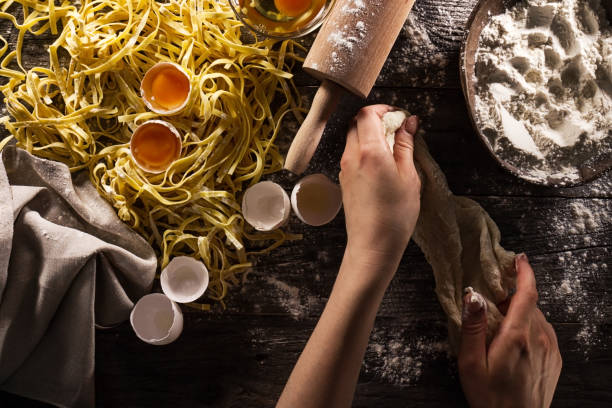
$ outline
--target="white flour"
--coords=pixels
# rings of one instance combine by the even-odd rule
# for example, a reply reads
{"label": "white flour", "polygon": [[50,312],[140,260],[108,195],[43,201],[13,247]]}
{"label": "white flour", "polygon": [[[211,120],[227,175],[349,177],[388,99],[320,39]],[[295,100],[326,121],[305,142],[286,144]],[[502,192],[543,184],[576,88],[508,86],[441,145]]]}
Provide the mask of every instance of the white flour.
{"label": "white flour", "polygon": [[347,14],[352,14],[356,15],[364,11],[365,7],[365,5],[364,0],[352,0],[347,4],[343,6],[342,11]]}
{"label": "white flour", "polygon": [[612,30],[600,0],[524,0],[506,13],[492,18],[481,34],[476,60],[476,73],[477,87],[476,108],[479,122],[494,149],[502,159],[526,172],[529,178],[542,181],[548,174],[568,182],[579,178],[578,166],[597,155],[610,155],[612,142]]}
{"label": "white flour", "polygon": [[279,280],[273,276],[267,276],[265,281],[275,289],[275,296],[280,306],[284,308],[291,316],[294,320],[300,320],[307,316],[309,309],[307,304],[302,303],[301,298],[300,289],[296,287],[288,285],[288,284]]}
{"label": "white flour", "polygon": [[405,386],[416,383],[420,378],[426,366],[433,360],[443,359],[449,360],[448,342],[443,339],[439,339],[422,336],[415,338],[408,338],[408,333],[402,330],[392,331],[375,328],[367,348],[363,365],[366,373],[372,373],[377,380],[387,383]]}
{"label": "white flour", "polygon": [[[347,68],[346,63],[340,56],[347,54],[341,50],[350,52],[363,46],[363,42],[367,35],[368,28],[366,22],[359,20],[355,26],[342,25],[344,26],[337,25],[326,40],[333,45],[333,49],[338,50],[332,52],[330,56],[332,64],[329,64],[331,72],[342,72]],[[346,15],[365,16],[365,5],[364,0],[349,0],[341,9],[341,13]]]}
{"label": "white flour", "polygon": [[408,73],[411,67],[419,67],[425,68],[428,74],[424,79],[423,83],[415,84],[420,86],[427,85],[436,85],[445,80],[445,71],[440,69],[448,66],[448,59],[446,55],[440,52],[438,48],[431,39],[424,21],[419,20],[417,14],[413,13],[408,16],[407,20],[402,29],[401,35],[403,38],[400,55],[394,55],[397,62],[397,70],[400,72]]}
{"label": "white flour", "polygon": [[583,237],[585,239],[598,232],[603,231],[612,227],[612,204],[609,200],[589,199],[589,207],[584,203],[580,201],[574,201],[566,208],[555,208],[554,213],[549,219],[559,236],[568,236],[575,235]]}
{"label": "white flour", "polygon": [[559,282],[550,289],[539,289],[542,301],[546,303],[550,302],[550,306],[545,304],[543,310],[556,308],[557,312],[561,314],[561,320],[568,322],[575,322],[580,324],[574,337],[583,353],[585,360],[589,359],[592,349],[606,346],[605,339],[605,334],[600,331],[600,326],[605,324],[608,314],[605,299],[598,290],[594,290],[601,282],[598,276],[609,272],[608,265],[600,259],[606,259],[606,252],[598,254],[594,251],[577,251],[563,253],[558,256],[558,269],[547,272],[542,279],[555,281]]}

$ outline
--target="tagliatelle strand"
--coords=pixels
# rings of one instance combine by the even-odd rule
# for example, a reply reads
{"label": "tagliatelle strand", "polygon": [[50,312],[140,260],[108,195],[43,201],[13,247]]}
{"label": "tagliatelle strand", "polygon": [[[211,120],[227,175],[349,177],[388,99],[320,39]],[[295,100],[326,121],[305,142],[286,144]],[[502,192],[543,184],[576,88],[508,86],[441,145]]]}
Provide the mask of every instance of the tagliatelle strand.
{"label": "tagliatelle strand", "polygon": [[[214,0],[172,0],[164,2],[128,0],[83,0],[79,6],[69,1],[35,0],[0,0],[0,19],[11,21],[18,33],[15,48],[12,52],[6,40],[0,36],[0,76],[6,80],[0,87],[6,102],[8,114],[0,120],[11,135],[0,142],[0,150],[13,138],[17,146],[39,156],[64,162],[74,171],[87,169],[96,188],[115,208],[119,217],[142,235],[157,250],[162,268],[176,255],[190,255],[202,260],[210,270],[209,298],[223,302],[229,287],[241,283],[240,276],[252,266],[248,257],[268,252],[294,237],[278,230],[267,233],[257,233],[246,224],[241,213],[240,197],[243,191],[266,175],[282,169],[283,159],[274,142],[286,114],[293,113],[299,120],[304,110],[290,71],[303,49],[292,41],[260,40],[246,41],[246,33],[226,2]],[[139,125],[151,119],[167,120],[182,134],[183,149],[181,156],[164,174],[147,174],[137,167],[130,156],[129,143],[132,131]],[[148,69],[161,60],[180,64],[191,76],[192,92],[185,110],[176,116],[162,117],[146,110],[139,91],[140,82]],[[21,48],[28,35],[39,35],[47,32],[58,35],[49,49],[49,66],[24,69]],[[207,311],[211,305],[193,303],[191,307]]]}

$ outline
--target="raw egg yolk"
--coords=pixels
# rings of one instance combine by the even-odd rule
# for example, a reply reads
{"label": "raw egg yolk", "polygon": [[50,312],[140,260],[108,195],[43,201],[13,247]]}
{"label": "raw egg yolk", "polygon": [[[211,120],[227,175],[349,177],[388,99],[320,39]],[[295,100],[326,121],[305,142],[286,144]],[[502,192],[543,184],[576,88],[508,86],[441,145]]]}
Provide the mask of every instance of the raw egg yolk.
{"label": "raw egg yolk", "polygon": [[166,68],[158,72],[152,80],[151,85],[151,98],[155,103],[168,110],[174,109],[182,105],[189,95],[189,89],[190,83],[183,73],[173,68]]}
{"label": "raw egg yolk", "polygon": [[132,154],[137,162],[144,168],[153,171],[161,171],[166,169],[175,160],[180,156],[181,142],[171,130],[162,124],[152,123],[141,128],[132,136],[131,147]]}
{"label": "raw egg yolk", "polygon": [[310,8],[312,4],[312,0],[274,0],[274,3],[278,11],[285,15],[289,17],[296,17],[304,13]]}

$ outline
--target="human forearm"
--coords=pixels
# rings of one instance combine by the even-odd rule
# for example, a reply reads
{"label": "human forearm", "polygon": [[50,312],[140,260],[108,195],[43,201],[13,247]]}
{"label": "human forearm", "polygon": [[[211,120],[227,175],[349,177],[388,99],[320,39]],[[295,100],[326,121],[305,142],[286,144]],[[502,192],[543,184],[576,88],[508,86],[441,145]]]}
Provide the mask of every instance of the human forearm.
{"label": "human forearm", "polygon": [[337,407],[350,406],[360,370],[361,364],[378,309],[386,288],[397,267],[401,254],[391,254],[380,251],[357,251],[348,246],[337,279],[325,309],[294,370],[278,403],[278,407],[317,407],[332,406]]}
{"label": "human forearm", "polygon": [[412,159],[413,137],[418,127],[418,118],[410,117],[396,133],[396,142],[392,152],[385,138],[381,117],[393,108],[385,105],[375,105],[362,109],[350,126],[339,177],[341,185],[348,240],[347,248],[338,276],[326,307],[293,372],[278,403],[278,407],[350,407],[365,351],[377,312],[385,292],[398,266],[402,254],[414,229],[419,211],[420,182]]}

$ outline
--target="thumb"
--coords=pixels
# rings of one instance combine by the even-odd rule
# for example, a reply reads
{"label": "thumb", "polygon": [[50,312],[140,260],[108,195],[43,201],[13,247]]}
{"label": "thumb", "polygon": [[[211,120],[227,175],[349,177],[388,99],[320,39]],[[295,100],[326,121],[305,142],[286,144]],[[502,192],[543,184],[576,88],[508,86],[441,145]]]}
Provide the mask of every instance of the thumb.
{"label": "thumb", "polygon": [[394,148],[394,156],[397,164],[400,171],[408,171],[414,168],[413,154],[414,152],[414,136],[418,129],[419,121],[418,117],[413,115],[406,119],[396,133]]}
{"label": "thumb", "polygon": [[483,378],[486,373],[486,333],[487,329],[486,310],[487,309],[486,302],[483,296],[475,291],[469,286],[463,300],[464,301],[462,315],[461,341],[458,358],[459,373],[462,377]]}

